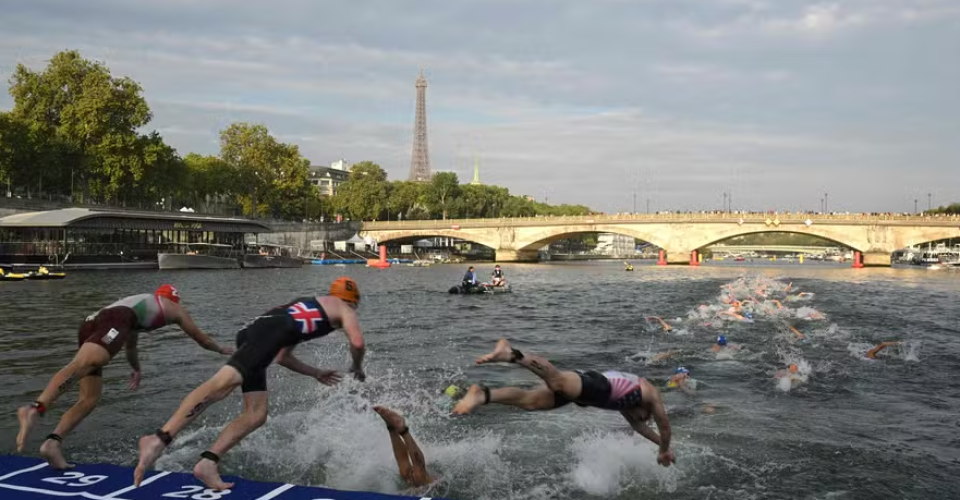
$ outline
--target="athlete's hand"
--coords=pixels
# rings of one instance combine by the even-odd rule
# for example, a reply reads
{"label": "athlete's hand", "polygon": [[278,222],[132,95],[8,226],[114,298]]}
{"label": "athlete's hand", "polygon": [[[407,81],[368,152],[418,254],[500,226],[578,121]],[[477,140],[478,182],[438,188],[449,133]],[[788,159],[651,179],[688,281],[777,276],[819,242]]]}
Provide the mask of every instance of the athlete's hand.
{"label": "athlete's hand", "polygon": [[671,464],[675,462],[674,453],[669,449],[664,452],[660,452],[658,456],[658,463],[663,466],[667,467]]}
{"label": "athlete's hand", "polygon": [[350,368],[350,372],[354,374],[354,378],[357,380],[362,382],[365,381],[366,376],[365,373],[362,368],[356,367]]}
{"label": "athlete's hand", "polygon": [[140,383],[141,377],[141,372],[134,370],[131,374],[128,384],[128,389],[133,390],[138,389]]}
{"label": "athlete's hand", "polygon": [[315,378],[321,383],[325,385],[332,386],[338,383],[342,380],[342,376],[334,370],[320,370]]}
{"label": "athlete's hand", "polygon": [[217,351],[221,354],[226,355],[231,355],[235,352],[234,348],[230,347],[222,347]]}

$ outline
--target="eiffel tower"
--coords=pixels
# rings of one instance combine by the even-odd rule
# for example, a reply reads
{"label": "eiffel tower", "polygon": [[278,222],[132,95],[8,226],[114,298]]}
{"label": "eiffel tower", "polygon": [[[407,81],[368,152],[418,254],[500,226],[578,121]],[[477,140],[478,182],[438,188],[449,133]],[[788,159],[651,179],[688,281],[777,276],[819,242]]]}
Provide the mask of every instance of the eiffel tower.
{"label": "eiffel tower", "polygon": [[430,181],[431,177],[431,172],[427,136],[426,113],[426,100],[425,95],[427,84],[422,68],[416,83],[417,94],[414,138],[410,170],[409,180],[423,182]]}

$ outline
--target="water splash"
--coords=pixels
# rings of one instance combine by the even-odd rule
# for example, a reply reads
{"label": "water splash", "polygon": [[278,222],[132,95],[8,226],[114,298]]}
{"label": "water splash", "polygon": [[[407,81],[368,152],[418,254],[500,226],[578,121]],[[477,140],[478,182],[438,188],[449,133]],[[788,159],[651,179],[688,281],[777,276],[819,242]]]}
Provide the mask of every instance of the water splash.
{"label": "water splash", "polygon": [[571,446],[575,464],[569,474],[569,480],[578,488],[592,495],[605,496],[617,496],[627,489],[649,487],[654,486],[658,492],[676,492],[678,480],[684,475],[677,467],[662,468],[657,462],[657,450],[656,446],[635,436],[626,436],[621,433],[601,433],[596,432],[584,434],[573,439]]}

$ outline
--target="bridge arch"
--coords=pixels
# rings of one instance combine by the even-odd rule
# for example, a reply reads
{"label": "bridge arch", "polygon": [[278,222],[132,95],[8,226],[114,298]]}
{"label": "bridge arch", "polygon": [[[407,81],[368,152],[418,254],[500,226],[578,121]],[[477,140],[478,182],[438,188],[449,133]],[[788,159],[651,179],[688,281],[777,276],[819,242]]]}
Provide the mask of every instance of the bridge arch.
{"label": "bridge arch", "polygon": [[578,226],[549,226],[537,231],[527,232],[522,235],[522,239],[515,242],[515,248],[520,251],[535,251],[544,246],[569,237],[587,233],[613,233],[635,238],[662,248],[660,241],[663,237],[658,237],[657,232],[640,225],[591,224]]}
{"label": "bridge arch", "polygon": [[500,242],[499,238],[493,238],[478,231],[445,229],[426,229],[420,230],[379,231],[372,234],[366,231],[361,231],[360,236],[365,238],[368,234],[373,237],[380,243],[386,243],[401,240],[415,240],[434,237],[447,237],[478,244],[488,247],[495,250],[500,246]]}
{"label": "bridge arch", "polygon": [[798,234],[817,237],[857,251],[868,251],[864,248],[863,239],[851,233],[850,229],[826,225],[813,225],[809,227],[800,224],[787,226],[769,226],[757,227],[756,225],[719,228],[700,238],[694,239],[690,242],[691,246],[690,250],[698,250],[732,238],[756,234],[785,233]]}
{"label": "bridge arch", "polygon": [[960,228],[954,228],[943,227],[939,228],[924,228],[922,234],[909,234],[904,238],[902,243],[898,248],[921,246],[929,243],[933,243],[944,240],[960,238]]}
{"label": "bridge arch", "polygon": [[857,249],[845,242],[808,231],[791,230],[787,230],[779,229],[755,229],[741,232],[733,236],[718,238],[694,249],[700,251],[708,247],[711,247],[720,243],[725,242],[738,237],[765,234],[786,234],[807,236],[832,243],[839,247],[850,248],[855,250]]}

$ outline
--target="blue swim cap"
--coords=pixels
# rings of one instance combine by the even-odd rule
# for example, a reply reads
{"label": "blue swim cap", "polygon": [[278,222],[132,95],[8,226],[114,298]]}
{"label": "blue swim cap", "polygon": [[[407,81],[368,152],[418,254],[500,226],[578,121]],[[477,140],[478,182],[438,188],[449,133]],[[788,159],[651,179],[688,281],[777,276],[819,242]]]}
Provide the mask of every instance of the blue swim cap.
{"label": "blue swim cap", "polygon": [[724,335],[721,335],[717,337],[717,344],[723,346],[727,344],[727,341]]}
{"label": "blue swim cap", "polygon": [[745,316],[748,319],[752,319],[753,317],[752,313],[751,312],[747,312],[746,311]]}
{"label": "blue swim cap", "polygon": [[678,374],[683,373],[689,374],[689,370],[682,366],[681,366],[676,369],[676,373]]}

